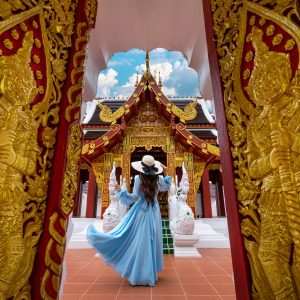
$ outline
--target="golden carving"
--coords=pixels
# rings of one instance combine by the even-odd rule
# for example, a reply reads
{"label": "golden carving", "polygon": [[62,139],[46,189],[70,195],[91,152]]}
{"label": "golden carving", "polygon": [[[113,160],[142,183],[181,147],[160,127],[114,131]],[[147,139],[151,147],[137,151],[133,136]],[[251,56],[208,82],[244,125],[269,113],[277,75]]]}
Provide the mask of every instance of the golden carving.
{"label": "golden carving", "polygon": [[197,162],[194,162],[193,178],[194,182],[194,186],[195,198],[200,185],[202,176],[205,169],[206,164],[205,162],[201,163]]}
{"label": "golden carving", "polygon": [[149,151],[154,147],[161,147],[164,152],[168,151],[167,150],[166,145],[166,137],[147,137],[143,138],[139,137],[131,137],[131,149],[132,153],[134,151],[136,147],[145,147],[146,150]]}
{"label": "golden carving", "polygon": [[[37,143],[37,124],[32,113],[29,108],[29,105],[32,101],[37,93],[36,83],[30,65],[31,50],[33,45],[33,35],[31,31],[25,34],[21,48],[14,55],[0,57],[0,77],[1,83],[0,100],[0,224],[0,298],[4,299],[8,298],[17,293],[20,288],[26,283],[31,272],[33,259],[30,242],[31,235],[27,237],[29,228],[32,228],[33,223],[28,215],[23,216],[26,202],[30,200],[30,196],[25,190],[26,184],[23,180],[23,176],[28,175],[33,175],[36,170],[36,160],[39,149]],[[23,225],[24,219],[30,220],[28,225],[25,230],[25,237],[23,234]],[[36,239],[33,239],[32,243],[36,244]]]}
{"label": "golden carving", "polygon": [[116,123],[117,119],[119,119],[122,115],[127,113],[129,112],[129,108],[124,105],[123,105],[120,107],[114,112],[107,106],[99,102],[99,104],[98,105],[101,110],[99,114],[99,116],[100,120],[104,122],[108,122],[112,124],[112,125]]}
{"label": "golden carving", "polygon": [[285,46],[285,50],[288,51],[289,51],[293,50],[293,49],[295,45],[295,43],[294,39],[290,39],[286,42]]}
{"label": "golden carving", "polygon": [[[82,74],[86,48],[82,47],[82,43],[87,43],[89,36],[89,28],[86,22],[82,22],[77,24],[77,29],[76,27],[78,37],[75,42],[75,46],[76,52],[73,57],[73,68],[71,72],[71,81],[72,85],[67,92],[69,105],[66,109],[65,116],[67,121],[71,123],[71,113],[73,110],[77,110],[74,120],[79,118],[79,112],[82,100],[82,96],[80,92],[82,88],[82,82],[83,78]],[[76,95],[76,101],[74,101],[74,95]]]}
{"label": "golden carving", "polygon": [[104,181],[103,174],[104,169],[103,164],[104,163],[98,163],[100,162],[94,163],[93,161],[92,165],[92,169],[95,175],[96,180],[98,187],[100,191],[102,190],[102,186]]}
{"label": "golden carving", "polygon": [[87,0],[86,3],[85,11],[88,21],[90,27],[93,27],[95,25],[97,10],[97,0]]}
{"label": "golden carving", "polygon": [[152,126],[146,126],[140,127],[126,126],[125,130],[125,134],[127,135],[134,136],[142,136],[140,137],[147,136],[165,136],[169,135],[170,127],[168,126],[160,126],[156,127]]}
{"label": "golden carving", "polygon": [[77,181],[79,168],[80,156],[81,152],[82,134],[81,129],[79,124],[75,124],[75,125],[71,127],[69,140],[68,144],[67,155],[66,170],[65,168],[63,187],[62,191],[61,208],[66,215],[69,214],[74,205],[74,201],[78,188],[78,183]]}
{"label": "golden carving", "polygon": [[[224,6],[215,0],[212,3],[215,36],[221,69],[220,73],[224,84],[224,97],[229,134],[232,145],[231,150],[236,174],[235,183],[242,216],[241,230],[243,235],[252,273],[252,298],[257,299],[300,299],[300,262],[299,244],[300,228],[299,224],[300,210],[298,179],[299,168],[298,159],[298,124],[300,120],[299,101],[299,70],[293,73],[290,63],[290,56],[286,53],[271,51],[272,47],[279,45],[283,39],[278,34],[277,28],[281,27],[280,34],[292,36],[299,50],[300,41],[299,36],[299,15],[295,1],[286,2],[278,1],[246,1],[238,3],[229,2]],[[254,50],[254,65],[248,77],[243,79],[241,76],[245,43],[252,43]],[[271,36],[271,42],[267,45],[264,40]],[[249,24],[250,15],[256,16]],[[241,84],[244,79],[250,80],[245,84]]]}
{"label": "golden carving", "polygon": [[[166,110],[173,113],[178,117],[180,118],[180,121],[184,123],[189,120],[193,120],[197,115],[197,111],[195,108],[197,105],[197,100],[194,100],[194,101],[185,106],[185,107],[183,110],[178,107],[170,101],[166,106]],[[156,99],[159,103],[160,100],[157,96]],[[156,95],[160,96],[163,94],[159,93]]]}
{"label": "golden carving", "polygon": [[[56,141],[56,135],[59,118],[59,104],[62,98],[62,89],[66,75],[66,69],[73,31],[75,10],[77,5],[77,0],[49,1],[19,0],[21,1],[1,1],[0,18],[5,20],[0,23],[0,33],[7,31],[8,47],[11,48],[9,44],[17,45],[16,40],[21,43],[33,33],[33,38],[34,55],[29,63],[34,65],[35,75],[30,74],[25,57],[20,61],[14,59],[21,50],[14,54],[18,46],[14,46],[9,55],[0,58],[1,62],[12,60],[6,67],[0,67],[1,93],[1,101],[0,105],[2,108],[2,98],[11,89],[10,96],[17,102],[11,112],[18,108],[7,120],[11,128],[5,132],[10,135],[9,131],[17,124],[15,141],[20,140],[16,149],[13,143],[12,147],[18,155],[24,154],[25,159],[29,155],[27,166],[24,159],[17,157],[15,168],[27,170],[17,175],[8,169],[4,175],[0,170],[0,181],[6,181],[9,176],[15,187],[11,189],[11,194],[21,189],[17,181],[22,182],[23,219],[20,217],[19,200],[12,195],[6,195],[6,202],[14,201],[15,213],[19,216],[17,222],[7,218],[4,226],[1,222],[1,228],[7,228],[6,235],[11,234],[11,243],[5,243],[5,248],[0,247],[0,261],[6,260],[2,253],[12,247],[10,259],[6,261],[8,271],[1,272],[0,279],[3,273],[10,277],[21,256],[22,262],[19,266],[13,279],[9,293],[9,297],[13,296],[17,299],[29,299],[31,286],[28,280],[31,273],[37,249],[37,244],[42,230],[46,201],[48,185],[54,152],[53,148]],[[46,269],[42,282],[47,283],[47,289],[41,288],[42,297],[50,299],[49,290],[49,282],[52,283],[54,291],[58,291],[59,283],[59,275],[52,276],[53,271],[57,272],[57,268]],[[10,228],[14,226],[13,231],[20,231],[19,221],[22,220],[23,240],[22,244],[19,236],[13,241],[14,233]],[[54,238],[49,246],[52,242],[61,259],[64,248],[58,246]],[[30,104],[25,101],[37,92],[42,96],[37,95]],[[1,120],[0,125],[0,131],[6,126]],[[37,130],[39,134],[39,148],[37,144]],[[35,83],[34,76],[42,82]],[[65,221],[58,217],[59,224]],[[61,226],[60,232],[65,230],[65,226]],[[21,140],[18,132],[23,132]],[[86,30],[82,35],[86,38]],[[28,50],[29,58],[32,52]],[[4,69],[7,74],[3,77]],[[0,154],[0,161],[4,157]],[[3,207],[8,213],[10,210]],[[3,50],[3,55],[8,55]],[[10,188],[10,183],[5,185]],[[7,105],[6,110],[11,109]],[[79,59],[83,60],[82,54]],[[13,263],[9,261],[15,259]],[[11,27],[15,28],[9,31]],[[1,244],[3,239],[1,235]],[[22,105],[19,101],[23,101]]]}
{"label": "golden carving", "polygon": [[[58,256],[60,260],[62,260],[64,247],[65,247],[66,239],[65,235],[63,236],[59,233],[62,230],[56,230],[59,226],[65,233],[67,226],[67,220],[63,218],[59,217],[58,213],[56,212],[50,217],[49,230],[51,237],[47,245],[46,251],[45,262],[47,268],[42,278],[41,283],[41,295],[43,299],[47,299],[51,300],[56,298],[51,297],[46,291],[46,285],[49,277],[52,276],[52,286],[57,293],[59,290],[60,278],[62,271],[62,265],[56,262],[56,256]],[[50,270],[52,273],[51,275]]]}

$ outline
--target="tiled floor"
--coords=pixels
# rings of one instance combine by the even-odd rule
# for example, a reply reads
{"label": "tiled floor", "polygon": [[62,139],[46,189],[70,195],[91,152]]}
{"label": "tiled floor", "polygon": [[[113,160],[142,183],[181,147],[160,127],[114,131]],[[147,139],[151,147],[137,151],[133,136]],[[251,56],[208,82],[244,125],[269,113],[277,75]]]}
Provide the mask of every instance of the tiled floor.
{"label": "tiled floor", "polygon": [[64,288],[63,300],[75,300],[80,299],[101,300],[179,300],[206,299],[210,300],[221,299],[236,299],[234,285],[232,279],[232,266],[231,262],[230,249],[201,249],[200,251],[203,257],[199,259],[191,258],[176,258],[172,255],[165,255],[165,267],[163,271],[159,273],[159,281],[153,288],[140,286],[134,287],[128,284],[126,279],[123,280],[113,269],[105,265],[99,257],[95,257],[95,251],[91,249],[71,249],[66,252],[67,272],[67,278]]}

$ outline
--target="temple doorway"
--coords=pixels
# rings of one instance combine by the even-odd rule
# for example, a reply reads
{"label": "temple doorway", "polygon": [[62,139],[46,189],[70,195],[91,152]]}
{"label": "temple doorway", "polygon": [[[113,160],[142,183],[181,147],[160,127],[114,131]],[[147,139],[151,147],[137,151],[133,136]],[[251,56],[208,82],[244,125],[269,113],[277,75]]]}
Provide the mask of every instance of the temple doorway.
{"label": "temple doorway", "polygon": [[[165,165],[167,164],[167,156],[165,152],[159,147],[155,148],[152,148],[151,151],[147,151],[144,147],[139,147],[134,150],[134,151],[131,155],[131,162],[138,161],[142,160],[143,155],[151,155],[155,158],[154,159],[159,161],[160,162]],[[160,206],[161,214],[162,219],[167,219],[169,218],[168,209],[168,192],[159,192],[158,197],[158,201]],[[139,174],[140,173],[131,167],[130,172],[130,187],[131,191],[132,191],[134,180],[134,176]]]}

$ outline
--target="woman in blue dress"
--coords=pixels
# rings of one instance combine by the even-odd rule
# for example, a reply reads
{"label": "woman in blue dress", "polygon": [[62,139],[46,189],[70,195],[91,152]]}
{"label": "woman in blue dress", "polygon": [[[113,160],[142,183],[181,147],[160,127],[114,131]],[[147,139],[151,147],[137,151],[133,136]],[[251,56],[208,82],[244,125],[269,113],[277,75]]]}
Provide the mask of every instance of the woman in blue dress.
{"label": "woman in blue dress", "polygon": [[141,173],[135,177],[134,185],[132,193],[128,193],[126,189],[121,189],[117,184],[116,188],[123,203],[127,205],[134,204],[121,222],[109,233],[99,233],[92,224],[88,227],[87,238],[89,242],[97,251],[107,264],[112,265],[119,274],[123,277],[127,277],[129,282],[133,285],[145,285],[154,286],[158,278],[157,273],[163,269],[163,246],[160,208],[158,203],[157,196],[159,191],[166,191],[170,188],[171,180],[169,176],[158,176],[167,168],[149,155],[145,155],[140,162],[132,162],[132,167]]}

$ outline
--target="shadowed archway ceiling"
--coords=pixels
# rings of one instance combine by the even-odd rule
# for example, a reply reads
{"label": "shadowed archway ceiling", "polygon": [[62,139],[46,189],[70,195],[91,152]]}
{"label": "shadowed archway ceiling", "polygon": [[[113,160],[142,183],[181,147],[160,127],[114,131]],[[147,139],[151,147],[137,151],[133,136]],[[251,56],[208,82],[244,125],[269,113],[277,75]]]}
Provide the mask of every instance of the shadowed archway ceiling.
{"label": "shadowed archway ceiling", "polygon": [[202,0],[102,0],[98,0],[98,8],[95,29],[92,30],[88,47],[83,98],[84,101],[91,101],[96,95],[97,80],[99,72],[106,68],[108,61],[114,53],[121,52],[125,52],[133,48],[137,48],[150,51],[156,48],[164,48],[171,51],[180,51],[186,58],[190,66],[197,71],[200,83],[200,90],[204,98],[213,99],[207,52],[204,21],[202,4]]}

